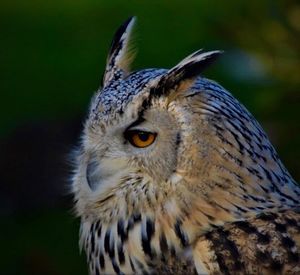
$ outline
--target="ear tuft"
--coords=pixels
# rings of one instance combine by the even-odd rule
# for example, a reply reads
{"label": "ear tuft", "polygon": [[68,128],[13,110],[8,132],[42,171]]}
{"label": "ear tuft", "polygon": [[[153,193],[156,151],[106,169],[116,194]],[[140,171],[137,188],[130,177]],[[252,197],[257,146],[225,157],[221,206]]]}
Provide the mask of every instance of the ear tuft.
{"label": "ear tuft", "polygon": [[134,58],[135,54],[133,50],[132,35],[134,26],[136,21],[136,17],[130,17],[119,27],[114,36],[107,59],[106,67],[103,79],[103,86],[107,85],[111,80],[121,77],[125,77],[129,72],[131,64]]}
{"label": "ear tuft", "polygon": [[219,57],[222,52],[223,51],[215,51],[205,52],[204,53],[202,49],[195,52],[180,62],[180,63],[170,70],[168,74],[183,78],[184,79],[189,79],[197,76],[203,71]]}
{"label": "ear tuft", "polygon": [[154,87],[153,91],[157,97],[162,95],[169,96],[172,100],[180,93],[187,90],[194,82],[197,76],[219,57],[222,51],[217,51],[203,52],[203,50],[198,50],[184,59],[178,64],[174,67],[169,70],[166,74],[162,76],[155,88]]}

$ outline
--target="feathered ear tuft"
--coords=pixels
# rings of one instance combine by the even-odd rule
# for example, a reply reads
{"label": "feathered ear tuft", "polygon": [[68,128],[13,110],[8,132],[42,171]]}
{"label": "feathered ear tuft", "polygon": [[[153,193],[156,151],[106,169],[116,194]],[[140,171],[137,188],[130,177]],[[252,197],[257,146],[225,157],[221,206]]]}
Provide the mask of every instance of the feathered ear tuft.
{"label": "feathered ear tuft", "polygon": [[213,63],[222,52],[223,51],[217,51],[203,52],[202,50],[198,50],[189,56],[184,59],[178,64],[174,67],[170,69],[167,73],[163,75],[156,85],[152,91],[154,96],[159,96],[164,95],[169,97],[169,103],[179,94],[187,90],[194,82],[197,76],[212,63]]}
{"label": "feathered ear tuft", "polygon": [[135,17],[131,17],[125,21],[119,28],[116,32],[113,39],[108,56],[104,75],[103,80],[103,86],[105,86],[111,81],[116,78],[125,77],[129,72],[131,64],[135,56],[133,49],[132,42],[132,38],[133,28],[135,24],[136,19]]}

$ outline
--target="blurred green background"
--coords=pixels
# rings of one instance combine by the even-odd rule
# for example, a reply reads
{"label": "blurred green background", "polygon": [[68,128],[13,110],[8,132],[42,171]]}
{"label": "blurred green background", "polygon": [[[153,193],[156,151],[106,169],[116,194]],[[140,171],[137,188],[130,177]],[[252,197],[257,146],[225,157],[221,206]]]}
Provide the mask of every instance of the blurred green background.
{"label": "blurred green background", "polygon": [[256,117],[267,132],[286,166],[297,181],[300,177],[300,119],[300,1],[275,1],[271,0],[239,1],[219,1],[197,0],[193,1],[161,0],[143,1],[139,0],[117,1],[86,0],[20,1],[7,1],[0,2],[0,69],[1,89],[0,112],[0,225],[1,231],[0,274],[86,274],[85,256],[78,253],[78,233],[79,221],[73,218],[71,197],[68,193],[69,178],[71,169],[67,162],[68,154],[77,143],[88,104],[93,93],[99,86],[110,41],[117,27],[131,15],[138,15],[137,39],[138,55],[133,69],[147,67],[170,67],[187,55],[200,48],[225,50],[225,55],[204,74],[216,80],[232,92]]}

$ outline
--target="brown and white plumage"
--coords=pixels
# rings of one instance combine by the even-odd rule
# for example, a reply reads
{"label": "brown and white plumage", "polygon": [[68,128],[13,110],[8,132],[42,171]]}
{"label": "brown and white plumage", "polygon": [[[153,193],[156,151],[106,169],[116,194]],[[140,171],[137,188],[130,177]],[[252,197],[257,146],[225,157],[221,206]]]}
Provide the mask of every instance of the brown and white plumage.
{"label": "brown and white plumage", "polygon": [[293,210],[281,211],[278,213],[264,213],[250,219],[233,222],[214,229],[201,236],[194,245],[193,255],[198,269],[211,274],[290,274],[300,274],[299,254],[300,242],[300,213],[299,209],[291,209]]}
{"label": "brown and white plumage", "polygon": [[[217,51],[207,52],[197,51],[169,70],[161,69],[148,69],[130,73],[128,64],[129,39],[134,20],[129,18],[117,31],[109,56],[104,78],[103,88],[98,91],[92,101],[89,115],[84,128],[81,147],[78,151],[76,169],[73,180],[73,191],[75,198],[77,215],[81,218],[80,242],[87,255],[90,274],[192,273],[205,274],[275,274],[299,274],[300,258],[300,217],[299,208],[300,188],[291,177],[279,159],[267,136],[253,117],[231,94],[218,84],[198,75],[221,53]],[[148,136],[153,139],[145,146]],[[141,138],[139,147],[134,141]]]}

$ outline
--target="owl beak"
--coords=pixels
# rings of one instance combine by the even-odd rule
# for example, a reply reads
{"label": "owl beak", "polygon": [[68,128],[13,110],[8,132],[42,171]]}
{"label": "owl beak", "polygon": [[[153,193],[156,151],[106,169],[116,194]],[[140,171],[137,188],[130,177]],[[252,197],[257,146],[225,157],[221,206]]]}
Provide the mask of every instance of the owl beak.
{"label": "owl beak", "polygon": [[119,179],[121,178],[123,173],[127,171],[126,166],[127,168],[127,162],[121,158],[111,159],[111,158],[99,160],[94,153],[89,159],[86,168],[86,180],[88,185],[92,191],[96,191],[99,187],[104,186],[111,186],[115,183],[120,181]]}
{"label": "owl beak", "polygon": [[89,186],[92,191],[95,191],[96,187],[100,184],[100,179],[98,175],[97,177],[98,164],[97,160],[93,157],[91,157],[88,162],[86,169],[86,179]]}

